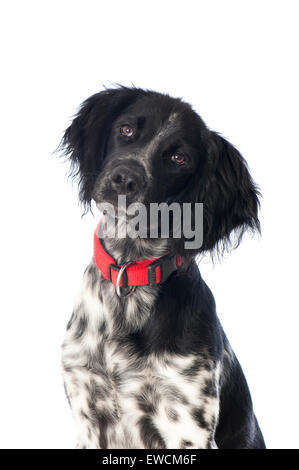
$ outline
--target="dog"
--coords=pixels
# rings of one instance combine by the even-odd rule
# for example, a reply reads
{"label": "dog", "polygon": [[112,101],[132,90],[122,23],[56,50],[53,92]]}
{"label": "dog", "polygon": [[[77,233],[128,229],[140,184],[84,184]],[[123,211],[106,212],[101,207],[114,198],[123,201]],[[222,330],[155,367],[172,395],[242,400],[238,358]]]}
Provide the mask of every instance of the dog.
{"label": "dog", "polygon": [[[93,199],[98,207],[104,202],[115,208],[120,195],[126,196],[128,203],[142,203],[146,207],[153,203],[203,204],[203,239],[200,247],[186,249],[184,237],[174,237],[171,231],[168,237],[100,237],[98,227],[94,235],[94,255],[84,274],[82,288],[68,324],[62,348],[63,381],[78,433],[77,448],[118,449],[261,449],[266,447],[254,411],[246,379],[217,317],[214,297],[201,276],[196,259],[197,255],[221,253],[238,245],[245,231],[259,232],[259,191],[250,174],[246,163],[237,149],[219,134],[209,129],[189,104],[178,98],[154,91],[118,85],[95,94],[84,101],[63,136],[61,148],[71,164],[71,174],[79,179],[79,198],[87,211]],[[104,217],[126,220],[128,213],[109,214],[109,210]]]}

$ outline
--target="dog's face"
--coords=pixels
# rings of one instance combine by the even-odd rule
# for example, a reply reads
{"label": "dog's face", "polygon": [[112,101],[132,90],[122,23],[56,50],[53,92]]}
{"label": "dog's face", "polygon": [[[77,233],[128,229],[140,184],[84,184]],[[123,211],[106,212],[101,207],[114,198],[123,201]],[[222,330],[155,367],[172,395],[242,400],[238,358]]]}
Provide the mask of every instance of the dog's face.
{"label": "dog's face", "polygon": [[145,204],[175,201],[180,202],[192,176],[198,172],[201,160],[201,148],[205,131],[204,126],[200,119],[189,107],[178,101],[163,95],[146,95],[141,97],[119,114],[111,123],[107,140],[105,155],[100,174],[96,180],[93,191],[93,197],[96,202],[106,201],[116,203],[119,195],[125,195],[129,204],[133,202],[141,202]]}
{"label": "dog's face", "polygon": [[[119,194],[125,196],[128,203],[141,202],[147,205],[153,202],[203,203],[204,224],[204,240],[200,251],[211,250],[228,241],[231,232],[238,228],[240,234],[246,229],[259,230],[258,213],[258,193],[248,171],[245,161],[237,150],[223,138],[208,129],[200,117],[192,110],[191,106],[181,101],[159,93],[133,88],[120,87],[96,94],[84,102],[70,127],[66,130],[62,144],[72,163],[75,174],[80,174],[80,198],[88,206],[93,198],[97,203],[107,202],[117,204]],[[181,252],[179,242],[176,242],[176,251]]]}

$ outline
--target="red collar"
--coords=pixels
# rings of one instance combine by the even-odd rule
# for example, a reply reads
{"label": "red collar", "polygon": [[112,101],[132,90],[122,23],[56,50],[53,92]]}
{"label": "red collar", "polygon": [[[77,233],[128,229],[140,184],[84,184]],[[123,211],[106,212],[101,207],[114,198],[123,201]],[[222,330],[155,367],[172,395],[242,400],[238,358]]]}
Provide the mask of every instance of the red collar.
{"label": "red collar", "polygon": [[[182,264],[183,260],[179,255],[172,255],[168,253],[162,257],[135,261],[129,264],[123,272],[119,285],[122,287],[135,286],[143,286],[147,285],[152,286],[163,282]],[[114,259],[104,248],[98,235],[101,221],[100,221],[94,233],[94,258],[95,262],[105,279],[109,280],[115,285],[116,285],[119,272],[122,267],[121,265],[117,265]]]}

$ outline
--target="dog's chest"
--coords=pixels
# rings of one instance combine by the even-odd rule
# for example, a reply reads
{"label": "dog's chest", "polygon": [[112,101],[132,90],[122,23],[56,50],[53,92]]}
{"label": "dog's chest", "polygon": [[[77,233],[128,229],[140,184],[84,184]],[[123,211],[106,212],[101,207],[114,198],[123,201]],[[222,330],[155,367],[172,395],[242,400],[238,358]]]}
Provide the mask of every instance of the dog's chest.
{"label": "dog's chest", "polygon": [[[120,339],[113,331],[113,322],[106,302],[88,278],[68,328],[63,350],[64,379],[73,411],[83,419],[90,415],[92,425],[100,429],[92,429],[93,445],[98,438],[100,447],[115,448],[159,448],[206,447],[210,442],[218,412],[217,370],[204,358],[190,354],[182,356],[167,353],[153,354],[141,357],[134,352],[128,343]],[[114,302],[107,295],[112,307]]]}
{"label": "dog's chest", "polygon": [[[117,384],[114,392],[117,416],[114,427],[111,427],[108,436],[110,447],[137,447],[158,448],[205,447],[206,443],[209,438],[210,428],[213,424],[211,418],[214,413],[210,407],[214,408],[215,403],[214,399],[208,403],[200,392],[205,386],[205,380],[209,374],[205,373],[191,380],[186,376],[196,361],[195,357],[169,357],[165,356],[158,359],[154,357],[148,357],[144,364],[135,369],[131,361],[123,361],[120,368],[117,361],[114,370],[116,374]],[[127,369],[122,368],[127,364]]]}

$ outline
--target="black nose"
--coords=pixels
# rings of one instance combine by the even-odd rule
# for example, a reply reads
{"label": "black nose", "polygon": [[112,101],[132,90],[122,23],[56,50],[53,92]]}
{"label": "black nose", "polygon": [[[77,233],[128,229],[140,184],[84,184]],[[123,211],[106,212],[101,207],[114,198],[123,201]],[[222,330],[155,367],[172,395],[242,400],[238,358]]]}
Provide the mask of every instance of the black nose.
{"label": "black nose", "polygon": [[131,169],[124,166],[117,166],[111,173],[110,177],[112,188],[120,194],[131,196],[135,195],[141,191],[142,185],[142,180],[141,176]]}

